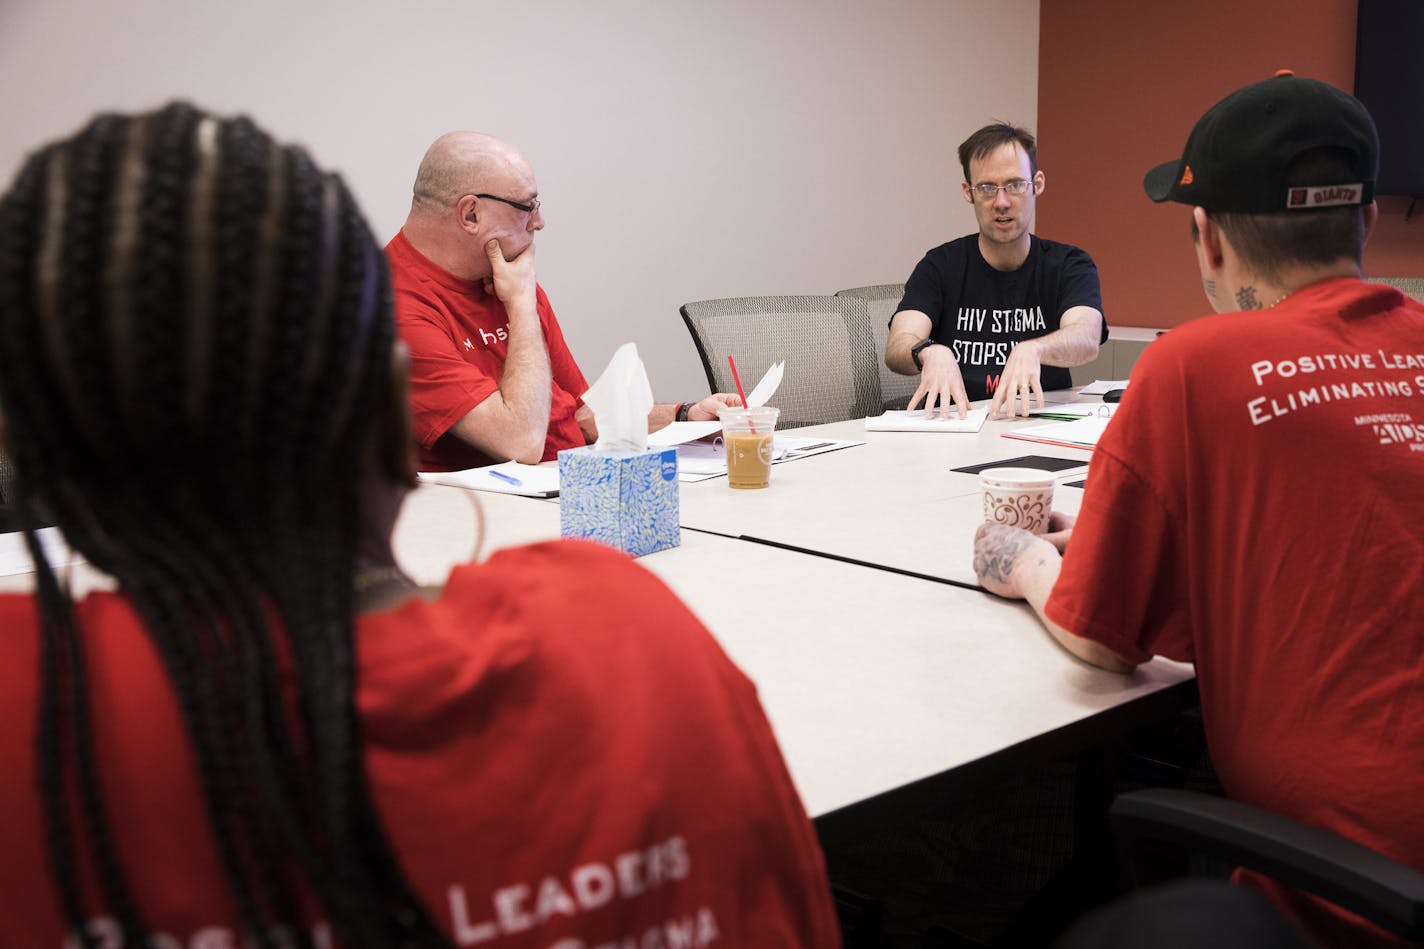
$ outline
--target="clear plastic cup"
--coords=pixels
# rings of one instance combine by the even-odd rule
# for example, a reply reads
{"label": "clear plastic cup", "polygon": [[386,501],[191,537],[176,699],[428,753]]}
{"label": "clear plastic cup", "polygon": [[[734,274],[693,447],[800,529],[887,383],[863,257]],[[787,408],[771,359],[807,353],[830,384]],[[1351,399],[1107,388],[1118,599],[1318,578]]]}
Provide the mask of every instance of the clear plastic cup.
{"label": "clear plastic cup", "polygon": [[718,412],[722,427],[729,486],[735,489],[755,489],[768,487],[773,453],[773,436],[779,409],[767,406],[747,408],[722,407]]}

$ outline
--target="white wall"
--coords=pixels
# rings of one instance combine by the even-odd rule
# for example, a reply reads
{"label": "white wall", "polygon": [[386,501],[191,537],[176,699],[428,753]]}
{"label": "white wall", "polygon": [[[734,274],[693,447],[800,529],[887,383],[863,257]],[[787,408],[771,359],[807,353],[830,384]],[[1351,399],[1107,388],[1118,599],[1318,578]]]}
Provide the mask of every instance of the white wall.
{"label": "white wall", "polygon": [[520,144],[535,166],[548,225],[538,241],[538,271],[586,375],[595,376],[619,342],[637,340],[658,398],[670,400],[706,392],[705,378],[677,310],[684,301],[722,296],[831,292],[849,286],[903,281],[926,248],[974,228],[971,211],[960,196],[954,147],[970,131],[992,118],[1035,124],[1039,0],[512,0],[503,4],[472,0],[247,0],[219,3],[208,0],[0,0],[0,173],[6,181],[29,148],[78,127],[95,110],[148,108],[178,96],[222,112],[246,111],[279,137],[306,143],[321,164],[343,171],[383,241],[402,224],[416,164],[433,137],[454,127],[483,130]]}

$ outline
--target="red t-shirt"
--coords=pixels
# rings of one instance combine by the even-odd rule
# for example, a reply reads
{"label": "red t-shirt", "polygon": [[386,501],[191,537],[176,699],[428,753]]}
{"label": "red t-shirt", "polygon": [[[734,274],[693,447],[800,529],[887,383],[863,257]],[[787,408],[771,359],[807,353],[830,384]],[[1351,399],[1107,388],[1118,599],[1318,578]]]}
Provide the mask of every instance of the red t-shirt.
{"label": "red t-shirt", "polygon": [[[448,432],[451,426],[498,389],[507,354],[509,317],[501,300],[485,291],[482,282],[456,278],[417,252],[401,232],[385,247],[393,282],[396,326],[410,353],[409,389],[416,437],[420,447],[420,470],[461,470],[507,460],[492,458]],[[556,318],[542,287],[536,287],[536,303],[550,360],[552,376],[550,418],[542,461],[555,460],[558,450],[587,444],[574,415],[588,386],[565,341]]]}
{"label": "red t-shirt", "polygon": [[[1424,871],[1424,529],[1424,307],[1388,287],[1336,278],[1299,290],[1271,309],[1206,318],[1173,330],[1148,347],[1133,373],[1133,383],[1094,453],[1079,519],[1045,613],[1055,622],[1140,662],[1155,654],[1195,662],[1212,761],[1229,796],[1347,836]],[[1277,890],[1274,895],[1323,939],[1336,945],[1368,945],[1372,937],[1343,912]]]}
{"label": "red t-shirt", "polygon": [[[573,949],[607,946],[824,947],[840,944],[820,849],[751,684],[669,589],[620,553],[586,542],[554,542],[500,552],[486,563],[457,567],[436,603],[417,599],[358,620],[357,702],[373,799],[411,884],[456,945]],[[183,945],[238,944],[186,737],[161,664],[130,607],[116,594],[91,594],[76,606],[85,645],[104,792],[124,864],[146,919]],[[0,795],[0,945],[61,949],[62,929],[49,879],[34,754],[37,676],[36,608],[32,596],[0,595],[0,756],[7,768]]]}

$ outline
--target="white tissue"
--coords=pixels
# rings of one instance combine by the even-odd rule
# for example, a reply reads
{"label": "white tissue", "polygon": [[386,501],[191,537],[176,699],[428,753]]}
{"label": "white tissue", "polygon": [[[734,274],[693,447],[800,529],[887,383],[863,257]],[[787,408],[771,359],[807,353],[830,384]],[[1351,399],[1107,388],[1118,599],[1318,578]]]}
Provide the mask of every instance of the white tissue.
{"label": "white tissue", "polygon": [[583,396],[583,400],[593,412],[599,435],[593,450],[605,452],[641,452],[646,450],[648,438],[648,415],[654,404],[650,384],[634,343],[629,342],[619,347],[603,372]]}

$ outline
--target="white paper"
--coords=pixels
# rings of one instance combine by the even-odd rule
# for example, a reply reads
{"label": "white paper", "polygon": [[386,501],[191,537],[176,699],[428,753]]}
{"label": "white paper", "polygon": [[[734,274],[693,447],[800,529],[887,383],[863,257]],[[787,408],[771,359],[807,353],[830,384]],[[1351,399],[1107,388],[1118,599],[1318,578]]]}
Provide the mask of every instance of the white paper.
{"label": "white paper", "polygon": [[[1049,390],[1042,392],[1045,405],[1071,403],[1075,401],[1079,393],[1071,389],[1063,389],[1059,390]],[[1021,400],[1026,398],[1031,406],[1036,406],[1038,401],[1037,395],[1030,393],[1026,395],[1019,393],[1015,397]]]}
{"label": "white paper", "polygon": [[[17,531],[0,535],[0,576],[34,573],[34,566],[22,533]],[[56,567],[84,562],[83,557],[71,550],[57,527],[47,527],[36,530],[36,536],[51,566]]]}
{"label": "white paper", "polygon": [[[647,447],[666,447],[688,443],[721,431],[720,420],[673,422],[650,434],[647,439]],[[778,388],[784,373],[784,362],[778,362],[769,367],[747,398],[748,406],[763,406]]]}
{"label": "white paper", "polygon": [[450,472],[422,472],[417,475],[423,481],[470,489],[536,497],[544,497],[556,495],[560,489],[557,465],[528,465],[515,462],[506,462],[501,464]]}
{"label": "white paper", "polygon": [[764,406],[775,393],[784,375],[784,360],[771,365],[761,379],[746,397],[747,405],[754,407]]}
{"label": "white paper", "polygon": [[950,418],[925,417],[923,409],[886,411],[882,416],[865,418],[866,431],[942,432],[975,433],[981,429],[987,419],[988,407],[970,410],[962,420],[952,408]]}
{"label": "white paper", "polygon": [[1129,380],[1111,381],[1107,381],[1099,380],[1085,386],[1080,390],[1080,394],[1085,395],[1101,395],[1114,389],[1120,389],[1125,388],[1129,385]]}
{"label": "white paper", "polygon": [[1117,410],[1117,405],[1113,403],[1076,403],[1072,404],[1052,405],[1041,408],[1030,408],[1030,416],[1044,415],[1088,417],[1109,417]]}
{"label": "white paper", "polygon": [[1090,449],[1094,447],[1105,430],[1111,418],[1093,416],[1071,421],[1032,426],[1002,433],[1005,437],[1082,447]]}
{"label": "white paper", "polygon": [[[712,441],[701,441],[678,445],[678,461],[679,479],[683,481],[696,481],[724,474],[727,470],[724,447],[720,438]],[[861,441],[775,434],[773,438],[773,465],[831,451],[863,444]]]}
{"label": "white paper", "polygon": [[697,422],[673,422],[648,436],[648,447],[667,447],[693,441],[721,431],[720,420]]}

